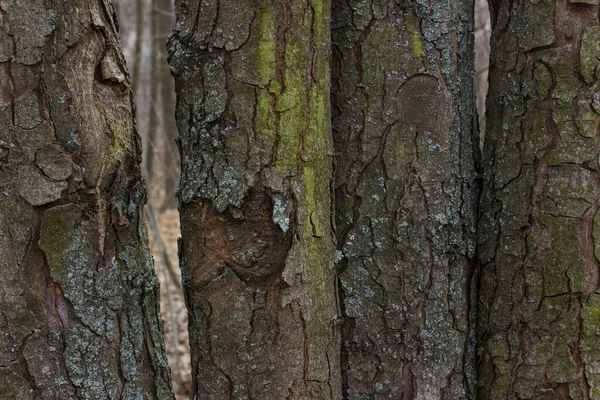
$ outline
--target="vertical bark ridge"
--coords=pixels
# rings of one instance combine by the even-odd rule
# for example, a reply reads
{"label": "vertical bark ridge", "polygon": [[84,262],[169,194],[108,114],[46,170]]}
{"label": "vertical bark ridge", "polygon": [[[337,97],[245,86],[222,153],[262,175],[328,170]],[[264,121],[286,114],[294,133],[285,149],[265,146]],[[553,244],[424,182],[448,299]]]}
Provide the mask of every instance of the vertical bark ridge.
{"label": "vertical bark ridge", "polygon": [[449,399],[474,397],[474,335],[470,322],[474,314],[470,299],[475,256],[475,218],[478,190],[476,166],[478,146],[473,98],[473,1],[437,2],[349,1],[333,0],[333,125],[336,160],[336,214],[338,243],[343,259],[339,277],[344,320],[342,331],[344,398]]}
{"label": "vertical bark ridge", "polygon": [[175,75],[182,172],[179,194],[182,232],[180,252],[188,310],[195,398],[340,399],[339,350],[336,325],[335,260],[331,186],[333,163],[330,102],[330,2],[319,0],[201,1],[176,2],[177,21],[169,48],[171,71]]}
{"label": "vertical bark ridge", "polygon": [[140,172],[140,145],[132,115],[131,92],[110,3],[105,1],[89,1],[1,0],[0,8],[0,332],[0,397],[4,399],[98,399],[131,398],[172,399],[158,303],[158,282],[154,274],[142,212],[146,194]]}
{"label": "vertical bark ridge", "polygon": [[479,369],[482,399],[540,399],[545,398],[592,399],[600,397],[598,318],[600,314],[598,243],[600,191],[598,173],[599,113],[598,100],[598,74],[600,30],[598,1],[545,1],[536,3],[515,0],[490,4],[493,24],[487,134],[484,152],[484,190],[480,226],[479,262],[481,270],[479,330],[481,346]]}

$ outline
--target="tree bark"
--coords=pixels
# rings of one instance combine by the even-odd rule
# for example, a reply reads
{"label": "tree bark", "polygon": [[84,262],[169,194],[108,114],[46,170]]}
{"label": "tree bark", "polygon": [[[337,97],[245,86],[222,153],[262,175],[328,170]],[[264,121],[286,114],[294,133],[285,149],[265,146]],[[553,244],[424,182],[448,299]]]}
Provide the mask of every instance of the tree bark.
{"label": "tree bark", "polygon": [[108,1],[89,1],[1,0],[0,8],[0,211],[0,399],[108,399],[123,398],[172,399],[159,310],[158,281],[154,275],[142,210],[146,194],[140,172],[140,146],[132,114],[130,86],[120,48],[112,7]]}
{"label": "tree bark", "polygon": [[344,320],[342,331],[342,358],[344,399],[461,399],[474,397],[474,309],[470,293],[475,264],[475,214],[478,195],[477,173],[478,145],[473,97],[473,2],[383,1],[352,1],[334,0],[333,9],[333,124],[336,160],[336,215],[338,244],[344,259],[339,277]]}
{"label": "tree bark", "polygon": [[484,191],[480,229],[480,261],[481,268],[479,332],[481,344],[480,367],[481,399],[600,399],[600,291],[600,234],[598,158],[600,146],[600,111],[598,75],[600,30],[598,1],[577,1],[557,0],[540,2],[518,1],[492,3],[492,53],[488,110],[488,129],[484,153]]}
{"label": "tree bark", "polygon": [[171,67],[176,80],[177,114],[182,162],[182,178],[179,190],[182,236],[180,247],[184,285],[188,309],[194,397],[198,398],[307,399],[339,399],[341,388],[335,281],[335,243],[332,212],[333,162],[330,103],[330,3],[326,0],[257,0],[201,2],[197,0],[176,2],[177,19],[170,47]]}

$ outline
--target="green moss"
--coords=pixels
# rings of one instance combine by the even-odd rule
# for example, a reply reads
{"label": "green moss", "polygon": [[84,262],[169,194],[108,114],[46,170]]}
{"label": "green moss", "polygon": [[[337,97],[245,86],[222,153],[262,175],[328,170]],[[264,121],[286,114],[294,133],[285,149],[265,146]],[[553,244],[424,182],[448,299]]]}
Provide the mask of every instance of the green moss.
{"label": "green moss", "polygon": [[306,115],[302,106],[298,106],[281,113],[279,127],[279,141],[277,153],[276,169],[283,175],[293,174],[297,169],[300,146],[300,139],[303,135],[305,121]]}
{"label": "green moss", "polygon": [[551,165],[559,165],[565,163],[578,164],[582,164],[588,160],[590,154],[594,148],[595,142],[593,139],[584,137],[580,134],[580,129],[571,121],[558,123],[558,127],[562,140],[562,141],[558,148],[550,154],[549,163]]}
{"label": "green moss", "polygon": [[580,126],[579,132],[583,137],[587,138],[594,139],[595,136],[594,131],[594,126],[596,115],[591,107],[588,103],[585,107],[580,107],[580,112],[578,122],[579,128]]}
{"label": "green moss", "polygon": [[[282,107],[290,108],[281,114],[280,147],[277,163],[285,168],[295,168],[294,173],[298,173],[298,219],[299,223],[300,257],[297,262],[301,264],[304,297],[310,301],[309,311],[303,315],[310,343],[308,356],[310,379],[325,381],[328,377],[328,368],[323,355],[333,343],[330,326],[333,316],[335,300],[332,294],[335,251],[330,224],[331,213],[330,184],[332,177],[332,141],[329,78],[329,8],[329,1],[313,2],[314,16],[305,15],[304,26],[308,26],[313,19],[313,38],[316,49],[315,65],[311,65],[313,57],[312,50],[302,38],[286,36],[286,89],[282,96]],[[303,137],[300,149],[299,137]],[[303,167],[296,167],[301,162]]]}
{"label": "green moss", "polygon": [[584,364],[586,376],[590,389],[590,398],[596,399],[600,397],[600,348],[597,343],[600,343],[600,294],[593,294],[589,296],[585,296],[582,300],[581,317],[583,322],[583,326],[580,344],[580,352],[582,360]]}
{"label": "green moss", "polygon": [[422,37],[420,31],[420,20],[417,16],[413,15],[408,15],[406,23],[406,31],[411,35],[410,40],[410,45],[411,53],[415,56],[420,58],[424,56],[425,54]]}
{"label": "green moss", "polygon": [[[278,99],[277,109],[280,113],[279,142],[277,153],[277,170],[284,175],[292,174],[297,170],[300,159],[307,160],[310,156],[306,148],[307,143],[312,139],[313,132],[308,131],[308,124],[320,116],[311,114],[313,100],[309,96],[309,89],[312,84],[310,75],[311,71],[312,53],[310,46],[303,42],[304,39],[288,30],[286,34],[285,65],[285,89]],[[305,142],[301,149],[301,140]],[[324,73],[319,71],[319,77]]]}
{"label": "green moss", "polygon": [[277,45],[276,36],[276,30],[277,26],[275,12],[276,12],[270,4],[268,0],[262,0],[259,11],[260,15],[258,17],[259,30],[258,34],[259,38],[258,49],[258,69],[263,85],[267,85],[275,75],[276,63],[276,51]]}
{"label": "green moss", "polygon": [[551,345],[550,341],[543,341],[548,347],[552,349],[552,359],[550,360],[549,367],[548,381],[557,383],[562,382],[569,382],[577,372],[577,367],[572,359],[570,346],[573,340],[573,333],[577,331],[577,313],[568,311],[574,309],[574,303],[569,300],[565,300],[564,305],[557,305],[557,307],[561,307],[564,311],[561,318],[555,326],[553,330],[554,343]]}
{"label": "green moss", "polygon": [[555,382],[557,383],[570,381],[577,371],[577,367],[572,360],[570,350],[566,342],[557,343],[550,365],[551,365],[552,374],[548,378],[548,382]]}
{"label": "green moss", "polygon": [[275,95],[277,95],[281,94],[282,89],[281,86],[277,80],[273,79],[272,79],[269,84],[269,92]]}
{"label": "green moss", "polygon": [[132,154],[134,150],[133,142],[134,134],[134,129],[132,123],[129,119],[117,120],[113,116],[121,116],[120,112],[116,112],[106,118],[106,123],[110,132],[111,141],[109,149],[102,154],[104,154],[102,161],[104,168],[102,172],[107,171],[114,171],[117,167],[117,165],[125,159],[127,154]]}
{"label": "green moss", "polygon": [[600,26],[593,26],[586,29],[582,37],[582,40],[580,54],[580,61],[581,73],[584,79],[588,83],[592,83],[595,77],[594,74],[597,74],[596,69],[600,62]]}
{"label": "green moss", "polygon": [[[331,168],[315,168],[305,166],[302,180],[305,191],[302,199],[305,209],[299,213],[304,216],[301,237],[304,246],[303,263],[303,280],[306,279],[306,296],[310,301],[310,317],[306,322],[307,332],[312,342],[326,344],[331,340],[331,331],[325,321],[331,321],[333,299],[331,289],[333,285],[333,261],[335,251],[329,227],[329,212],[330,208],[329,189],[329,177],[332,173]],[[309,359],[318,360],[319,356],[311,353],[319,351],[318,347],[309,350]]]}
{"label": "green moss", "polygon": [[411,37],[411,50],[414,55],[418,57],[422,57],[425,53],[424,52],[421,35],[418,32],[414,32]]}
{"label": "green moss", "polygon": [[[492,400],[503,400],[507,398],[510,388],[510,375],[504,374],[497,375],[495,380],[494,385],[491,389],[490,398]],[[502,364],[508,366],[508,363],[502,361],[498,361],[495,365]]]}
{"label": "green moss", "polygon": [[277,46],[276,35],[276,29],[277,27],[275,11],[270,5],[268,0],[263,0],[260,5],[258,19],[258,40],[257,63],[257,70],[260,81],[265,88],[258,93],[258,99],[256,121],[256,130],[255,134],[261,139],[263,143],[272,143],[274,136],[275,116],[271,107],[272,95],[278,96],[282,88],[275,78],[276,64],[276,50]]}
{"label": "green moss", "polygon": [[[559,100],[555,109],[554,117],[556,121],[566,121],[572,119],[570,114],[572,110],[571,101],[576,95],[581,85],[573,67],[572,53],[564,49],[548,49],[540,52],[539,57],[549,62],[554,73],[555,86],[552,93],[554,97]],[[565,115],[560,115],[562,111]],[[557,108],[560,113],[557,114]]]}
{"label": "green moss", "polygon": [[66,278],[66,270],[68,266],[64,259],[67,253],[71,249],[74,236],[75,224],[80,214],[79,209],[74,206],[62,206],[46,211],[40,229],[40,247],[44,252],[52,275],[57,281],[61,281]]}

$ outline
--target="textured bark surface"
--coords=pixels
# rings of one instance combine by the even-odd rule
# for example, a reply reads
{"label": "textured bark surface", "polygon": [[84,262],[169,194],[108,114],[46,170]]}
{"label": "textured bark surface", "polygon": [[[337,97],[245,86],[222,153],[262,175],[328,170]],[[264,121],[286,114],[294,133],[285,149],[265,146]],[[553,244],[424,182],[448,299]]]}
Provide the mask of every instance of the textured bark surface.
{"label": "textured bark surface", "polygon": [[148,248],[142,210],[146,191],[139,171],[140,147],[132,115],[131,94],[110,1],[90,1],[0,0],[0,316],[0,398],[5,399],[141,399],[172,399],[158,307],[158,286]]}
{"label": "textured bark surface", "polygon": [[179,193],[182,231],[181,258],[188,310],[194,393],[196,398],[309,399],[340,399],[339,346],[336,323],[335,248],[332,208],[333,151],[330,105],[330,3],[326,0],[177,1],[177,21],[170,47],[172,71],[175,77],[178,97],[177,114],[182,160],[182,177]]}
{"label": "textured bark surface", "polygon": [[472,398],[474,385],[474,355],[470,291],[475,255],[475,212],[478,188],[475,164],[478,154],[473,96],[473,1],[353,1],[333,0],[333,36],[334,136],[336,156],[336,215],[338,242],[343,255],[343,267],[339,276],[344,316],[342,339],[344,399],[451,399]]}
{"label": "textured bark surface", "polygon": [[597,0],[581,1],[509,1],[491,2],[493,32],[487,136],[484,153],[484,191],[480,229],[480,255],[481,271],[479,332],[481,337],[480,382],[482,399],[600,399],[600,261],[600,233],[598,159],[600,144],[600,103],[598,77],[600,31]]}

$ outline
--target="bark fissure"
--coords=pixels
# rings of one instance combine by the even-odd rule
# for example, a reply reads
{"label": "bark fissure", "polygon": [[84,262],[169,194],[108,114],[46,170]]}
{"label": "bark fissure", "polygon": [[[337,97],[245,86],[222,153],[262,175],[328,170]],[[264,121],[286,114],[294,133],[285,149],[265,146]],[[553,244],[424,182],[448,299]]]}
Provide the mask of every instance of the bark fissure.
{"label": "bark fissure", "polygon": [[[187,4],[179,1],[175,32],[169,44],[171,68],[175,78],[178,97],[177,119],[181,136],[182,176],[179,192],[182,228],[181,258],[188,309],[195,397],[302,398],[340,398],[339,373],[330,369],[339,361],[334,320],[336,309],[334,270],[335,252],[331,210],[332,149],[329,95],[329,4],[323,1],[293,0],[261,1],[203,3],[195,16],[187,13]],[[198,316],[206,313],[208,306],[211,310],[210,324]],[[195,32],[192,37],[188,32],[191,26]],[[210,342],[210,355],[205,349]]]}
{"label": "bark fissure", "polygon": [[[0,256],[2,330],[13,333],[0,341],[3,350],[0,364],[9,367],[0,371],[0,398],[74,399],[79,398],[128,398],[143,393],[150,399],[172,399],[158,310],[157,281],[154,275],[141,209],[145,200],[145,192],[139,168],[140,154],[136,129],[133,120],[128,79],[120,49],[111,5],[101,0],[76,5],[69,2],[51,5],[42,0],[0,3],[3,30],[0,36],[0,116],[0,210]],[[9,351],[16,343],[23,343],[16,355]],[[124,325],[119,322],[122,317],[135,322]]]}
{"label": "bark fissure", "polygon": [[[468,398],[473,396],[475,383],[471,357],[465,354],[474,335],[469,323],[471,276],[474,272],[474,220],[478,189],[475,162],[477,156],[470,83],[472,34],[468,27],[472,24],[472,4],[412,2],[401,4],[375,1],[349,2],[340,0],[333,3],[333,71],[334,137],[336,156],[336,217],[338,248],[343,257],[339,275],[343,316],[342,339],[344,398]],[[433,369],[433,364],[445,366]]]}
{"label": "bark fissure", "polygon": [[479,339],[482,347],[479,360],[479,386],[487,390],[479,395],[482,399],[517,398],[595,398],[598,392],[598,379],[593,366],[598,353],[589,344],[597,339],[592,316],[597,315],[598,263],[596,244],[598,225],[598,131],[594,128],[597,115],[592,105],[598,82],[596,75],[599,51],[590,46],[598,40],[598,5],[560,0],[534,4],[515,0],[508,4],[496,3],[492,9],[493,30],[486,140],[484,148],[484,189],[479,226],[480,304],[478,320]]}

